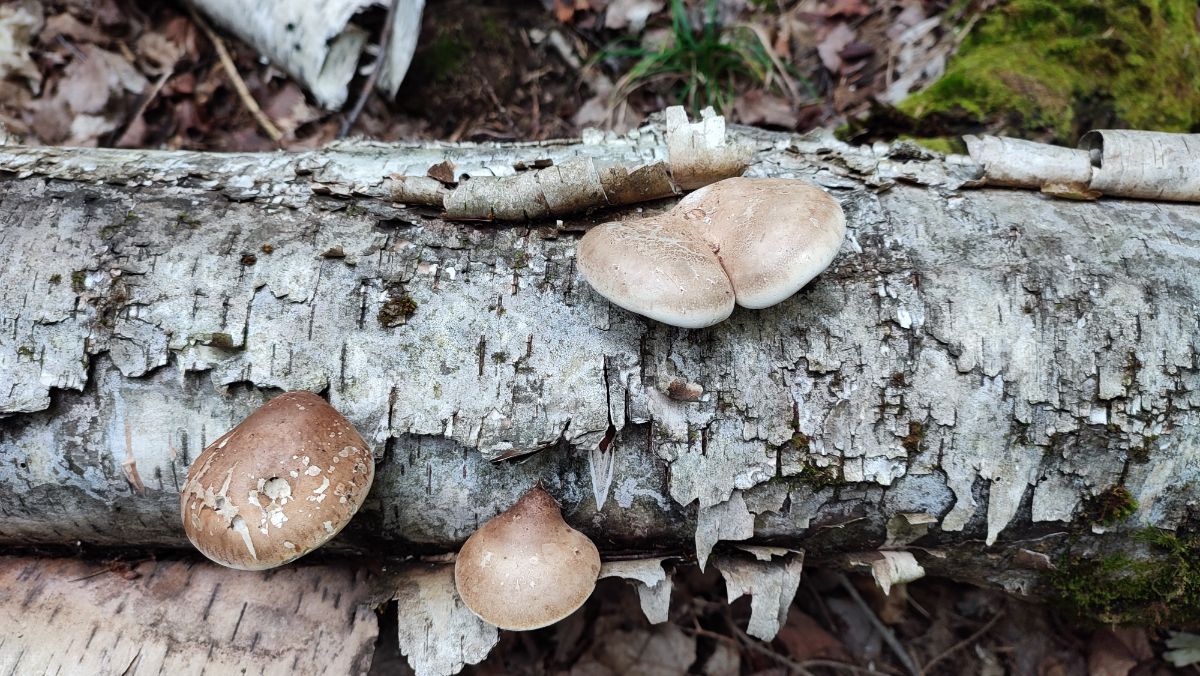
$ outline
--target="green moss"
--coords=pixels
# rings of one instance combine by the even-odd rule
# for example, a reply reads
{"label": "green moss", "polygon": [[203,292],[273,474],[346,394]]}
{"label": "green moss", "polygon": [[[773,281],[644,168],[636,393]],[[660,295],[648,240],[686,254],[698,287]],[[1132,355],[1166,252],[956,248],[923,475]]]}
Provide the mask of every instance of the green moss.
{"label": "green moss", "polygon": [[507,353],[502,351],[493,352],[491,356],[494,363],[499,364],[505,363],[508,359]]}
{"label": "green moss", "polygon": [[347,207],[346,212],[347,215],[353,217],[361,216],[367,212],[367,209],[365,207],[358,204],[352,204]]}
{"label": "green moss", "polygon": [[71,279],[72,290],[77,293],[83,292],[86,288],[86,271],[82,270],[72,272]]}
{"label": "green moss", "polygon": [[528,255],[523,251],[516,251],[512,257],[512,267],[515,269],[525,268],[528,264]]}
{"label": "green moss", "polygon": [[387,328],[392,328],[405,323],[415,312],[418,306],[414,299],[406,293],[386,301],[377,313],[377,318],[380,324]]}
{"label": "green moss", "polygon": [[200,224],[199,219],[185,211],[177,214],[175,224],[178,227],[182,227],[190,229],[196,229]]}
{"label": "green moss", "polygon": [[26,345],[18,346],[17,355],[32,359],[35,353],[35,351],[33,347]]}
{"label": "green moss", "polygon": [[957,137],[917,137],[901,136],[900,139],[908,139],[927,149],[944,155],[959,154],[965,153],[965,144]]}
{"label": "green moss", "polygon": [[795,478],[801,483],[809,486],[813,489],[818,491],[828,487],[841,485],[845,483],[835,467],[820,467],[807,460]]}
{"label": "green moss", "polygon": [[62,278],[61,274],[56,273],[51,275],[49,279],[49,283],[56,285],[62,282]]}
{"label": "green moss", "polygon": [[464,66],[467,60],[473,53],[473,48],[456,32],[441,32],[421,50],[418,56],[420,61],[417,65],[428,72],[429,78],[436,82],[447,80]]}
{"label": "green moss", "polygon": [[807,435],[801,432],[796,432],[791,439],[793,446],[800,451],[806,453],[811,449],[811,438]]}
{"label": "green moss", "polygon": [[1091,499],[1085,506],[1085,514],[1091,522],[1105,526],[1113,526],[1129,519],[1138,510],[1138,503],[1125,486],[1117,484],[1106,489]]}
{"label": "green moss", "polygon": [[933,113],[966,114],[980,121],[1002,117],[1013,130],[1049,131],[1061,142],[1073,143],[1090,119],[1078,120],[1076,102],[1091,107],[1096,122],[1107,123],[1107,107],[1116,121],[1137,128],[1187,132],[1200,124],[1200,35],[1195,25],[1196,0],[1009,0],[1001,6],[984,14],[937,82],[901,103],[901,110],[918,117]]}
{"label": "green moss", "polygon": [[1180,537],[1170,532],[1147,528],[1135,534],[1135,540],[1147,546],[1148,556],[1136,558],[1124,553],[1095,558],[1068,556],[1059,561],[1055,569],[1047,574],[1056,605],[1078,621],[1096,625],[1133,625],[1153,627],[1192,627],[1200,625],[1200,553],[1196,539]]}

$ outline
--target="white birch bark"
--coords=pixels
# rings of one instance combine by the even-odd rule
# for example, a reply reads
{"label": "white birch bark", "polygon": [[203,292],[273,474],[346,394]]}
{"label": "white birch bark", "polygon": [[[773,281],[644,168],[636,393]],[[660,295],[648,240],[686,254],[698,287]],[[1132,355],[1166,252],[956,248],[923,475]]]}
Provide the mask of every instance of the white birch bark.
{"label": "white birch bark", "polygon": [[[974,169],[884,148],[851,148],[830,140],[735,130],[733,136],[757,149],[749,175],[809,178],[830,188],[847,212],[850,235],[832,267],[793,298],[767,311],[737,310],[729,321],[701,331],[677,330],[622,311],[592,293],[573,269],[574,246],[583,229],[613,213],[516,226],[450,223],[431,211],[390,204],[383,176],[422,173],[446,157],[477,175],[577,157],[648,162],[665,154],[660,127],[586,144],[343,146],[317,153],[252,155],[0,148],[0,244],[7,260],[0,278],[0,517],[0,543],[184,546],[177,501],[178,484],[200,449],[280,388],[323,391],[375,447],[379,471],[367,506],[333,546],[397,552],[448,552],[539,479],[563,503],[566,517],[609,553],[675,554],[753,527],[752,540],[807,549],[809,562],[882,545],[897,514],[929,527],[912,551],[929,574],[954,573],[1023,588],[1029,581],[996,554],[1024,549],[1056,556],[1072,533],[1089,532],[1088,500],[1121,483],[1140,503],[1128,526],[1184,524],[1200,473],[1200,206],[1182,204],[1053,201],[1025,191],[959,189]],[[674,379],[703,386],[699,402],[677,401],[664,392]],[[417,305],[410,318],[398,311],[409,298]]]}

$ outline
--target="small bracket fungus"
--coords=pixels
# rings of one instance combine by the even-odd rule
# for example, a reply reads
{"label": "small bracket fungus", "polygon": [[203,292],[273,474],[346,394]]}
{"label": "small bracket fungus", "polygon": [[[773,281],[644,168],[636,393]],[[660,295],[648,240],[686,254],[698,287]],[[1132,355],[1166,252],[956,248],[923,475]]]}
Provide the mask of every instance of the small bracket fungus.
{"label": "small bracket fungus", "polygon": [[348,420],[319,396],[306,392],[288,392],[271,400],[206,448],[191,465],[180,497],[184,529],[193,545],[212,561],[235,569],[262,570],[286,564],[319,547],[339,532],[359,509],[373,482],[374,465],[370,449]]}
{"label": "small bracket fungus", "polygon": [[605,223],[590,230],[580,241],[576,265],[597,292],[620,307],[665,323],[686,328],[701,328],[721,322],[730,315],[735,304],[756,309],[775,305],[795,293],[830,264],[845,238],[845,217],[839,204],[824,190],[801,181],[785,179],[755,179],[738,177],[722,180],[690,193],[666,214],[630,221]]}
{"label": "small bracket fungus", "polygon": [[592,541],[563,520],[559,506],[545,490],[538,486],[528,492],[510,508],[487,522],[464,543],[455,563],[455,581],[459,594],[467,607],[484,621],[508,630],[531,630],[550,625],[566,617],[583,605],[594,589],[601,567],[598,550]]}

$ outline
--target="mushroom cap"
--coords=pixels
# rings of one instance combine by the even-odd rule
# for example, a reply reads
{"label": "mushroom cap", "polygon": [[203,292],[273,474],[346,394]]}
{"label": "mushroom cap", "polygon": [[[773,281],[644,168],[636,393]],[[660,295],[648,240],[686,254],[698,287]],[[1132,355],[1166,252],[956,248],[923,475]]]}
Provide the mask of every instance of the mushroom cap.
{"label": "mushroom cap", "polygon": [[468,608],[486,622],[508,630],[532,630],[552,624],[570,615],[586,601],[594,589],[601,565],[598,550],[589,538],[569,526],[562,518],[559,506],[540,485],[529,491],[509,509],[485,523],[462,546],[455,563],[455,580],[458,593]]}
{"label": "mushroom cap", "polygon": [[790,297],[829,265],[840,248],[845,236],[845,216],[838,202],[822,189],[801,181],[786,179],[757,179],[737,177],[710,184],[684,197],[671,212],[678,212],[688,221],[702,227],[703,236],[717,247],[717,255],[732,284],[738,305],[753,309],[769,307]]}
{"label": "mushroom cap", "polygon": [[576,266],[597,292],[620,307],[675,326],[700,329],[728,318],[735,304],[750,308],[763,308],[779,303],[796,292],[831,263],[845,238],[845,218],[839,203],[822,189],[802,181],[787,179],[755,179],[738,177],[718,181],[689,194],[667,213],[647,218],[601,224],[584,235],[579,244]]}
{"label": "mushroom cap", "polygon": [[718,323],[731,315],[735,302],[734,289],[711,246],[697,231],[688,229],[668,215],[625,222],[609,222],[593,228],[580,240],[576,264],[584,277],[599,294],[620,307],[665,323],[686,328],[701,328]]}
{"label": "mushroom cap", "polygon": [[283,565],[315,549],[337,534],[359,509],[373,482],[374,466],[372,453],[353,426],[321,397],[308,392],[291,392],[275,397],[203,450],[190,467],[181,494],[182,521],[188,538],[206,557],[225,566],[245,570],[260,570]]}

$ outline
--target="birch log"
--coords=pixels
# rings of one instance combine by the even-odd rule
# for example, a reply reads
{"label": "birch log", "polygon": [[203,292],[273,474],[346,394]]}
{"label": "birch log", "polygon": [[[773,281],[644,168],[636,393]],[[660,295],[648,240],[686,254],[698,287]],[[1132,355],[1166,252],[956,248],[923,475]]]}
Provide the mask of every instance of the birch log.
{"label": "birch log", "polygon": [[[961,189],[977,176],[974,167],[881,146],[854,149],[829,139],[733,130],[733,137],[758,149],[747,175],[807,178],[830,188],[847,213],[850,235],[832,267],[792,299],[764,311],[737,310],[724,324],[693,332],[657,324],[608,305],[581,281],[572,262],[579,233],[613,212],[518,227],[456,223],[387,201],[384,176],[418,175],[445,158],[479,176],[581,157],[651,159],[666,152],[659,126],[586,144],[421,146],[347,145],[304,154],[222,155],[176,152],[0,148],[0,241],[6,257],[0,291],[0,543],[184,547],[176,495],[187,466],[210,441],[281,389],[322,391],[374,445],[378,470],[369,502],[334,548],[397,554],[449,551],[538,480],[562,501],[568,521],[594,538],[604,553],[675,554],[733,539],[804,549],[814,564],[881,546],[910,550],[925,570],[1027,589],[1040,565],[1074,546],[1125,547],[1134,528],[1192,526],[1200,459],[1200,206],[1139,202],[1065,203],[1018,191]],[[1128,521],[1106,527],[1093,505],[1121,485],[1138,501]]]}

